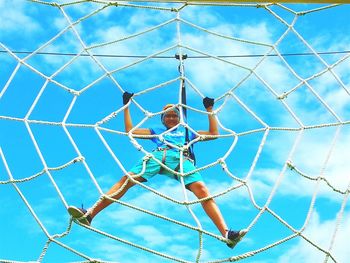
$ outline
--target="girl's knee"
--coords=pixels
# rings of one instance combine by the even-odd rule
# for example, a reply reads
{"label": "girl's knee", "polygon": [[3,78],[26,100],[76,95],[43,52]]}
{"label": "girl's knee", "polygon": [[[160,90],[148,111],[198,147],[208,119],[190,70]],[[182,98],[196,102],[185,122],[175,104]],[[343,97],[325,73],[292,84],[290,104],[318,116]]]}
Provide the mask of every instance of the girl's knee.
{"label": "girl's knee", "polygon": [[[123,175],[120,181],[120,182],[124,184],[127,180],[128,181],[127,183],[127,187],[131,187],[135,185],[136,183],[131,180],[128,175]],[[141,177],[136,177],[133,179],[139,182],[142,182],[147,181]],[[130,176],[132,176],[135,174],[131,173],[130,172]]]}
{"label": "girl's knee", "polygon": [[122,178],[120,180],[121,183],[125,183],[128,179],[128,177],[129,176],[126,175],[122,176]]}
{"label": "girl's knee", "polygon": [[205,186],[201,186],[199,190],[201,197],[206,197],[210,195],[208,188]]}
{"label": "girl's knee", "polygon": [[209,196],[210,194],[208,189],[205,184],[201,183],[194,183],[190,186],[190,190],[199,198],[203,198]]}
{"label": "girl's knee", "polygon": [[126,175],[125,175],[123,176],[122,177],[120,181],[124,186],[125,183],[127,188],[134,186],[132,185],[135,185],[134,181],[133,183],[132,180]]}

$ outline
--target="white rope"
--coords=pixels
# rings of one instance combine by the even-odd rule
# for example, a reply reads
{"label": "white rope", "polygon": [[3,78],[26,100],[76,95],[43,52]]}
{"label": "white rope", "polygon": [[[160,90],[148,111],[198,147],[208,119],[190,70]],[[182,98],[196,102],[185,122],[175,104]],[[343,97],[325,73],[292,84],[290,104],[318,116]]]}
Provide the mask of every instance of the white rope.
{"label": "white rope", "polygon": [[[46,242],[36,262],[43,262],[52,242],[89,262],[107,262],[92,258],[64,243],[62,238],[70,234],[73,220],[68,221],[66,232],[50,234],[18,186],[34,180],[41,176],[47,176],[64,206],[68,206],[66,200],[50,171],[62,170],[76,163],[82,164],[101,197],[92,208],[96,207],[102,200],[106,199],[129,208],[194,231],[198,234],[197,254],[193,262],[201,262],[204,247],[203,234],[214,238],[222,242],[226,242],[225,238],[204,229],[198,217],[190,206],[212,199],[218,198],[238,189],[245,189],[253,206],[259,212],[249,224],[248,230],[252,232],[254,226],[265,212],[275,218],[285,227],[290,230],[291,234],[263,247],[231,257],[209,262],[232,262],[247,258],[268,250],[292,239],[300,237],[324,254],[326,263],[328,259],[337,262],[332,252],[336,236],[342,222],[350,191],[350,185],[344,190],[339,189],[326,179],[324,173],[336,145],[341,128],[350,124],[350,120],[343,120],[311,85],[310,81],[328,72],[333,76],[340,88],[350,95],[349,89],[341,78],[336,73],[334,68],[349,58],[350,54],[344,56],[331,65],[327,63],[304,37],[297,32],[295,26],[302,15],[325,10],[339,5],[331,5],[298,12],[281,4],[253,4],[184,2],[178,7],[167,7],[160,5],[132,4],[124,1],[86,0],[58,3],[36,0],[29,0],[33,3],[52,6],[58,9],[68,23],[66,27],[23,59],[18,58],[5,44],[0,42],[0,46],[17,64],[1,91],[0,100],[8,91],[21,67],[25,67],[44,79],[44,83],[24,117],[0,116],[0,120],[19,122],[24,124],[43,168],[34,175],[26,175],[20,179],[13,178],[11,171],[1,147],[0,155],[9,179],[0,181],[0,185],[12,185],[47,238]],[[67,122],[74,107],[80,96],[105,78],[109,78],[121,93],[125,91],[113,75],[173,50],[179,54],[180,76],[134,93],[131,101],[145,116],[127,133],[110,128],[102,127],[123,112],[126,106],[114,110],[93,124],[80,124]],[[172,145],[163,139],[164,134],[147,136],[134,135],[133,131],[143,126],[149,119],[171,110],[150,112],[138,102],[138,97],[168,86],[177,82],[179,83],[178,102],[174,107],[184,108],[206,116],[210,114],[217,120],[218,126],[226,133],[219,135],[199,135],[190,125],[185,123],[182,111],[180,111],[180,122],[173,130],[182,125],[198,136],[186,146]],[[247,8],[260,8],[287,28],[274,44],[253,41],[219,33],[195,24],[182,18],[181,12],[192,6],[201,6],[205,5],[225,6]],[[223,101],[212,113],[183,104],[181,97],[181,85],[183,81],[201,98],[205,97],[200,88],[195,85],[189,77],[185,76],[183,55],[185,50],[205,56],[215,61],[220,61],[231,67],[242,69],[247,72],[238,82],[216,99],[216,103]],[[88,46],[76,29],[80,24],[107,8],[126,8],[149,9],[176,15],[177,16],[146,29],[111,41]],[[176,44],[156,51],[152,54],[109,71],[101,61],[94,55],[92,50],[139,37],[160,29],[172,23],[176,24]],[[105,195],[69,130],[68,127],[91,129],[97,134],[100,141],[118,166],[128,178],[123,186],[111,196]],[[264,205],[258,205],[250,183],[271,131],[298,132],[295,141]],[[270,207],[283,180],[288,167],[304,179],[316,182],[308,213],[303,225],[300,229],[293,228],[289,223]],[[195,48],[182,41],[182,24],[210,35],[234,42],[269,48],[267,52],[259,59],[253,67],[247,67],[206,51]],[[323,181],[331,190],[343,196],[343,200],[329,246],[326,250],[305,235],[304,231],[309,223],[319,191],[319,186]],[[242,100],[236,93],[252,75],[261,83],[295,120],[297,127],[272,127]],[[337,127],[336,133],[318,176],[311,176],[297,168],[292,161],[296,151],[306,130],[321,129],[327,127]],[[195,222],[194,226],[111,197],[120,194],[130,181],[151,192],[155,196],[178,205],[185,206]],[[74,149],[76,157],[56,167],[50,167],[32,130],[31,124],[60,126]],[[29,63],[30,59],[69,31],[73,33],[81,47],[81,51],[48,77]],[[312,53],[325,68],[307,78],[300,77],[279,52],[278,47],[289,33],[293,33]],[[196,172],[203,171],[218,165],[233,183],[230,187],[202,199],[190,200],[184,183],[184,177]],[[187,173],[183,172],[183,151],[198,141],[213,138],[232,138],[232,143],[228,145],[226,152],[218,159]],[[287,97],[295,92],[304,85],[334,118],[334,122],[311,125],[305,125],[287,103]],[[32,119],[32,115],[50,82],[72,95],[71,101],[62,121],[56,122]],[[161,167],[180,177],[183,200],[178,200],[134,179],[145,172],[147,162],[150,158],[157,162]],[[65,85],[54,79],[83,54],[87,54],[104,74],[89,83],[79,91]],[[299,83],[291,89],[280,94],[256,71],[273,51]],[[143,168],[140,174],[131,176],[104,137],[103,132],[127,136],[134,147],[144,155]],[[246,176],[235,175],[227,164],[241,137],[257,133],[263,134]],[[259,123],[262,127],[237,133],[223,124],[218,115],[227,107],[229,98],[233,98],[235,102]],[[155,136],[171,147],[180,150],[180,171],[174,171],[159,161],[139,144],[136,138],[154,138]],[[100,235],[161,257],[178,262],[191,262],[129,241],[89,226],[83,226]],[[67,15],[65,7],[82,4],[91,1],[99,7],[75,22]],[[294,15],[294,19],[290,24],[270,8],[277,6]],[[0,259],[1,262],[20,262]]]}

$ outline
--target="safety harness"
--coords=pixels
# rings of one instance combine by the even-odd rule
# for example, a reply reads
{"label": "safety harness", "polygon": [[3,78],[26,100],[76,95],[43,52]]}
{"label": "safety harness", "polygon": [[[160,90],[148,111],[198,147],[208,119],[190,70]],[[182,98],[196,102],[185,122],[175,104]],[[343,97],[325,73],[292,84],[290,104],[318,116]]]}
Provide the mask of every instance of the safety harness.
{"label": "safety harness", "polygon": [[[181,59],[179,54],[175,54],[175,58],[179,60],[179,65],[178,69],[181,77],[181,103],[184,105],[188,104],[187,103],[186,88],[184,76],[185,76],[185,70],[183,60],[187,59],[187,54],[182,54]],[[188,156],[193,162],[195,166],[196,163],[196,158],[194,152],[194,147],[192,143],[188,149]],[[190,140],[189,137],[189,131],[187,127],[185,127],[185,145],[189,144]],[[185,120],[187,120],[187,108],[185,107],[181,107],[182,109],[183,115]]]}
{"label": "safety harness", "polygon": [[[154,150],[157,151],[163,151],[161,162],[164,166],[165,165],[167,152],[168,150],[173,149],[172,147],[168,146],[166,147],[159,147]],[[184,160],[188,160],[192,162],[194,162],[194,161],[191,157],[188,151],[185,151],[183,152]],[[175,172],[179,172],[180,166],[180,161],[174,170]],[[160,167],[159,174],[163,172],[164,170],[164,169],[161,165]],[[178,176],[175,175],[177,179],[178,179]]]}
{"label": "safety harness", "polygon": [[[181,77],[181,103],[182,105],[186,105],[186,89],[184,75],[184,64],[183,62],[187,57],[186,53],[181,55],[177,54],[176,53],[175,58],[180,61],[179,62],[178,70]],[[193,149],[193,145],[192,143],[187,150],[183,152],[184,158],[184,160],[189,160],[194,163],[195,166],[196,162],[196,161]],[[173,147],[168,146],[166,147],[159,147],[155,150],[158,151],[163,151],[162,159],[161,162],[165,165],[167,151]],[[189,131],[187,127],[185,127],[185,145],[189,144],[190,142],[189,135]],[[185,120],[187,120],[187,108],[185,107],[181,107],[183,114]],[[180,168],[180,162],[174,170],[176,172],[178,172]],[[159,172],[160,174],[164,169],[161,165]],[[175,175],[177,179],[179,177]]]}

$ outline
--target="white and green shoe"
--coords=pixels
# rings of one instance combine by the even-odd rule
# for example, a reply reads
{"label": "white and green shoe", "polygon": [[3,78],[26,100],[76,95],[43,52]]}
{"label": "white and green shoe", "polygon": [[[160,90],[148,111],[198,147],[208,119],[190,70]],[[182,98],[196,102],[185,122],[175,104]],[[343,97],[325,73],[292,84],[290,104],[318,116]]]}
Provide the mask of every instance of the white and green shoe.
{"label": "white and green shoe", "polygon": [[228,230],[226,238],[227,238],[227,246],[231,248],[234,248],[246,234],[248,232],[247,229],[243,229],[243,230],[236,231],[232,230]]}
{"label": "white and green shoe", "polygon": [[74,206],[69,206],[68,209],[69,214],[73,217],[72,218],[78,221],[82,224],[88,226],[90,226],[92,219],[90,215],[85,216],[85,215],[87,212],[88,211],[83,208],[78,208]]}

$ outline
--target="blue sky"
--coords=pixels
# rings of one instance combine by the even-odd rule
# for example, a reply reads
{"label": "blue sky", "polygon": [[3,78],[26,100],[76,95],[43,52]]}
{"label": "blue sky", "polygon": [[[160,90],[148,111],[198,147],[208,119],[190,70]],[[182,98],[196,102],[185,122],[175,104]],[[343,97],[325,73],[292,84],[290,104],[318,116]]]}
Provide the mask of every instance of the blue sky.
{"label": "blue sky", "polygon": [[[349,193],[349,179],[350,63],[349,54],[282,56],[278,54],[324,52],[350,50],[348,18],[349,6],[338,6],[296,17],[294,12],[312,10],[324,5],[295,5],[271,6],[267,9],[252,7],[217,7],[187,6],[179,13],[180,39],[177,34],[176,12],[119,5],[105,7],[100,3],[80,3],[58,7],[23,1],[2,0],[0,4],[0,120],[1,129],[0,194],[2,205],[0,212],[0,261],[38,261],[49,236],[65,233],[71,221],[65,207],[71,205],[89,207],[142,156],[123,132],[122,91],[126,90],[137,94],[131,107],[134,124],[140,123],[146,117],[139,108],[157,114],[165,103],[179,103],[178,61],[173,58],[153,58],[145,60],[133,57],[68,56],[13,54],[8,51],[31,51],[86,54],[85,48],[93,54],[160,56],[172,57],[181,50],[190,56],[185,61],[187,85],[188,120],[190,127],[195,130],[207,129],[206,116],[196,110],[203,110],[201,95],[215,98],[221,138],[195,144],[198,167],[210,164],[225,156],[228,174],[218,165],[201,171],[207,185],[213,195],[236,188],[215,198],[229,226],[234,229],[249,228],[249,233],[233,251],[211,235],[203,235],[203,248],[198,247],[198,232],[118,204],[113,204],[95,218],[92,227],[117,239],[110,238],[74,224],[67,235],[52,242],[42,258],[42,262],[84,262],[87,258],[116,262],[167,262],[164,258],[124,244],[119,239],[189,262],[194,262],[200,251],[200,262],[226,261],[230,258],[254,251],[258,253],[241,261],[246,262],[324,262],[326,255],[323,251],[330,251],[328,262],[345,262],[350,256],[347,243],[350,232],[350,207],[345,193]],[[185,207],[163,198],[141,187],[133,187],[122,200],[135,206],[193,226],[197,224]],[[178,202],[185,200],[180,183],[158,175],[146,185]],[[198,203],[190,207],[205,230],[215,235],[219,234]],[[159,114],[146,120],[143,127],[159,124]],[[146,140],[137,140],[146,152],[153,149],[152,143]],[[310,180],[287,168],[288,160],[305,176],[320,180]],[[294,235],[288,226],[303,234],[277,245],[273,244]],[[218,59],[214,56],[251,55],[268,55],[274,56],[235,57]],[[179,8],[181,4],[150,4],[154,6]],[[99,126],[93,125],[115,112],[115,116]],[[26,182],[11,184],[10,179],[20,180],[37,176]],[[125,38],[152,28],[153,30],[132,38]],[[247,186],[241,186],[237,179],[245,181]],[[208,54],[212,58],[193,58]],[[194,196],[188,192],[188,199],[195,200]],[[81,19],[97,10],[94,15]]]}

